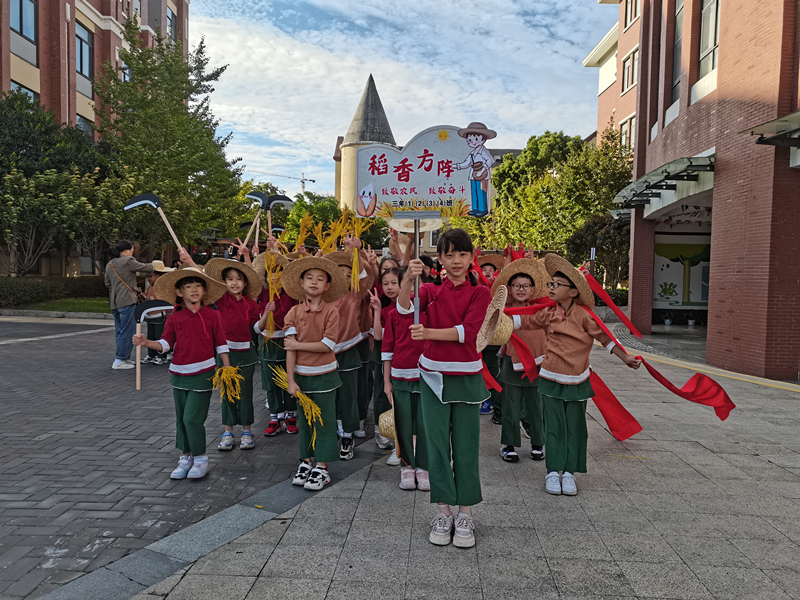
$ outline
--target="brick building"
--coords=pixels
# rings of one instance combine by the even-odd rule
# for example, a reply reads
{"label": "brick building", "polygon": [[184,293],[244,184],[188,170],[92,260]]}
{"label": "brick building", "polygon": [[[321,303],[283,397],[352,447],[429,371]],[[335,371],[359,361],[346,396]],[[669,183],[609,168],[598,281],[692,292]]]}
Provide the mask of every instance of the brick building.
{"label": "brick building", "polygon": [[[798,153],[800,125],[800,25],[799,0],[622,0],[619,14],[623,16],[627,5],[639,2],[639,55],[636,112],[634,181],[616,197],[621,206],[631,210],[630,317],[643,333],[667,311],[680,320],[691,309],[693,316],[707,322],[707,362],[714,366],[777,379],[797,379],[800,368],[800,320],[791,314],[800,299],[800,268],[796,265],[800,241],[800,213],[796,208],[800,178]],[[599,120],[609,111],[601,96]]]}
{"label": "brick building", "polygon": [[93,81],[104,64],[109,61],[121,70],[123,65],[119,58],[119,50],[123,45],[121,27],[129,10],[137,14],[143,39],[150,42],[158,29],[176,41],[181,40],[185,51],[188,45],[189,0],[1,0],[0,5],[0,91],[22,89],[52,109],[58,121],[77,125],[88,132],[95,120]]}

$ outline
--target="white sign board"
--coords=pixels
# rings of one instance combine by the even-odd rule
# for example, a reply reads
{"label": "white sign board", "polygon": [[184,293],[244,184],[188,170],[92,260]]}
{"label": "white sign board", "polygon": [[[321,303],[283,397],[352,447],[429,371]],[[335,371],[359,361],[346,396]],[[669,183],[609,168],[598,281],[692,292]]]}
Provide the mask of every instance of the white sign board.
{"label": "white sign board", "polygon": [[489,187],[494,159],[484,145],[486,140],[494,138],[496,133],[480,123],[471,123],[468,127],[438,126],[427,129],[416,135],[400,150],[384,144],[367,145],[357,150],[357,186],[356,213],[362,217],[391,218],[395,212],[413,210],[441,211],[443,218],[454,216],[486,216],[490,209]]}

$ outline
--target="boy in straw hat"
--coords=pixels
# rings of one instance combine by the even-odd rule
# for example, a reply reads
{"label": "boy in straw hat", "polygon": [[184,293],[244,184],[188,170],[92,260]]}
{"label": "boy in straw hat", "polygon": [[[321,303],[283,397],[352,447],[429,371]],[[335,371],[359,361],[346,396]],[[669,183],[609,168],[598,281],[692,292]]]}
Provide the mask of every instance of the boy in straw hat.
{"label": "boy in straw hat", "polygon": [[485,142],[496,137],[496,132],[487,128],[482,122],[471,122],[467,128],[458,130],[459,136],[466,139],[468,145],[472,150],[463,163],[454,165],[457,170],[470,169],[469,177],[471,188],[472,210],[468,212],[470,216],[481,217],[488,215],[488,201],[487,194],[491,168],[494,163],[494,159],[490,152],[485,148]]}
{"label": "boy in straw hat", "polygon": [[[530,425],[531,459],[543,460],[544,432],[543,411],[538,378],[531,378],[515,344],[522,343],[526,345],[537,367],[543,363],[545,351],[545,333],[540,329],[519,331],[519,341],[506,343],[501,350],[500,380],[503,384],[503,405],[500,456],[507,462],[518,462],[517,447],[521,446],[520,419],[523,409]],[[495,281],[492,290],[494,294],[501,285],[508,288],[508,307],[526,307],[532,300],[545,295],[547,276],[543,264],[533,259],[524,258],[513,262],[502,271]],[[534,365],[528,365],[529,370]]]}
{"label": "boy in straw hat", "polygon": [[[147,331],[147,339],[151,341],[157,341],[162,335],[166,318],[165,312],[160,312],[146,315]],[[145,292],[145,296],[147,300],[156,300],[153,287],[160,276],[175,270],[174,268],[166,267],[163,261],[157,260],[152,261],[153,271],[146,279],[148,286]],[[168,364],[167,354],[148,347],[146,356],[142,358],[141,363],[146,364],[150,363],[158,365]]]}
{"label": "boy in straw hat", "polygon": [[301,392],[311,397],[319,408],[321,422],[316,427],[315,440],[310,422],[312,415],[303,413],[299,422],[299,441],[301,461],[292,483],[313,491],[321,489],[330,481],[328,462],[340,459],[336,431],[336,406],[337,390],[342,384],[334,351],[340,320],[336,302],[347,294],[349,285],[336,264],[324,258],[310,257],[294,261],[285,267],[282,275],[283,287],[299,303],[290,309],[284,320],[286,337],[284,343],[287,353],[287,370],[288,392],[292,397]]}
{"label": "boy in straw hat", "polygon": [[212,377],[216,364],[215,353],[219,355],[223,367],[230,367],[226,337],[220,314],[209,306],[227,291],[223,284],[196,268],[188,268],[168,273],[160,277],[154,286],[155,298],[177,304],[175,311],[167,319],[163,334],[158,341],[148,341],[144,334],[133,335],[133,344],[165,352],[174,347],[174,358],[169,368],[176,413],[176,446],[182,453],[177,467],[170,475],[171,479],[200,478],[206,474],[209,466],[206,451],[205,421],[208,414],[212,389]]}
{"label": "boy in straw hat", "polygon": [[539,387],[543,402],[547,454],[545,490],[550,494],[577,495],[577,489],[574,474],[586,472],[586,460],[588,433],[586,425],[586,401],[595,395],[590,382],[590,367],[589,360],[594,340],[598,341],[630,367],[638,368],[641,362],[620,349],[586,311],[594,309],[594,296],[583,274],[565,259],[555,254],[547,254],[544,260],[546,271],[552,279],[547,285],[550,299],[556,304],[529,316],[514,316],[515,328],[542,329],[547,334],[544,359],[539,372],[541,380]]}
{"label": "boy in straw hat", "polygon": [[259,310],[254,298],[258,297],[261,287],[260,278],[254,269],[246,263],[222,258],[213,258],[205,265],[204,272],[215,279],[223,281],[227,289],[226,293],[216,301],[215,305],[222,319],[229,352],[228,358],[231,365],[239,368],[239,374],[245,378],[240,385],[240,397],[233,401],[226,397],[223,389],[221,408],[222,422],[225,428],[218,446],[218,451],[229,451],[233,449],[234,441],[233,427],[237,425],[243,426],[240,438],[240,450],[254,449],[255,437],[250,429],[255,419],[253,403],[253,376],[258,357],[252,346],[252,331],[259,318]]}
{"label": "boy in straw hat", "polygon": [[[283,431],[280,419],[283,415],[286,434],[298,434],[296,400],[274,382],[272,369],[280,367],[286,368],[286,353],[283,342],[285,337],[284,320],[289,311],[298,302],[283,290],[281,281],[282,275],[279,270],[288,264],[289,260],[281,255],[271,251],[257,255],[253,262],[253,266],[257,273],[263,274],[263,285],[258,300],[261,316],[254,329],[259,336],[260,341],[258,350],[261,363],[261,374],[262,388],[267,394],[267,406],[271,417],[263,434],[268,437],[272,437]],[[275,271],[269,274],[266,269],[266,260],[268,256],[275,265]],[[271,310],[273,315],[274,331],[268,331],[267,322]],[[270,300],[270,282],[274,291]]]}
{"label": "boy in straw hat", "polygon": [[360,240],[348,237],[345,241],[345,251],[330,253],[324,257],[337,265],[347,281],[348,293],[338,302],[339,328],[335,349],[339,374],[342,384],[337,393],[337,414],[341,423],[340,433],[341,437],[340,460],[351,460],[354,455],[353,432],[363,429],[359,399],[358,374],[363,365],[357,346],[363,338],[360,321],[363,302],[373,285],[374,277],[371,270],[360,266],[358,290],[350,289],[352,278],[352,268],[355,253],[359,252],[359,265],[368,265],[368,259],[365,253],[358,251],[361,244]]}

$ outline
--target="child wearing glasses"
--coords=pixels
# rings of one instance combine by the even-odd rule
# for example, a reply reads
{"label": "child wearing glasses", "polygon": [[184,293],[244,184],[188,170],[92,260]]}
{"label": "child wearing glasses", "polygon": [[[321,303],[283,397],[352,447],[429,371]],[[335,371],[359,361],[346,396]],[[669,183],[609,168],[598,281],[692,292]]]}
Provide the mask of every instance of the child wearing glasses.
{"label": "child wearing glasses", "polygon": [[565,259],[555,254],[547,254],[544,260],[544,266],[552,281],[548,282],[549,296],[556,304],[529,316],[514,316],[515,328],[543,330],[547,334],[544,359],[539,370],[539,391],[542,397],[545,427],[545,437],[547,449],[545,491],[550,494],[578,495],[574,473],[586,473],[586,462],[588,433],[586,423],[586,401],[595,395],[590,382],[590,366],[589,361],[594,339],[599,342],[631,368],[639,368],[641,362],[620,349],[600,327],[589,313],[594,307],[594,296],[583,274]]}

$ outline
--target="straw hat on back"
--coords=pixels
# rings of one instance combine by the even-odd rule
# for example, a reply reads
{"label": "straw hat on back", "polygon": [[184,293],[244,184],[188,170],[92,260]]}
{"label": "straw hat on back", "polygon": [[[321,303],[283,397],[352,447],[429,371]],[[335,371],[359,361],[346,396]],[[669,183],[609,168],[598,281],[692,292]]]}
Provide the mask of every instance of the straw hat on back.
{"label": "straw hat on back", "polygon": [[504,286],[499,289],[490,302],[484,321],[477,335],[477,352],[481,352],[487,347],[494,336],[500,322],[506,304],[508,292],[507,288]]}
{"label": "straw hat on back", "polygon": [[183,269],[172,271],[161,276],[155,283],[153,287],[154,293],[157,299],[168,302],[173,305],[176,303],[177,295],[176,284],[181,280],[187,278],[199,278],[205,281],[206,285],[206,296],[203,304],[208,305],[212,304],[226,293],[227,289],[223,283],[214,279],[208,274],[194,267],[188,267]]}
{"label": "straw hat on back", "polygon": [[531,299],[547,296],[548,293],[546,285],[550,278],[549,277],[542,261],[538,261],[535,259],[522,258],[514,261],[499,273],[492,286],[492,293],[495,293],[502,286],[508,286],[511,279],[518,274],[528,275],[532,279],[534,286],[533,293]]}
{"label": "straw hat on back", "polygon": [[323,257],[308,257],[291,262],[284,267],[281,280],[283,288],[290,297],[301,302],[305,299],[305,294],[300,285],[301,276],[306,271],[313,269],[324,270],[330,277],[329,289],[321,296],[324,302],[331,303],[343,298],[349,291],[349,282],[337,264]]}
{"label": "straw hat on back", "polygon": [[551,279],[556,272],[561,272],[570,280],[579,292],[578,302],[592,310],[595,305],[595,297],[586,279],[582,273],[564,258],[556,254],[547,254],[544,259],[544,266]]}
{"label": "straw hat on back", "polygon": [[209,276],[218,281],[225,282],[222,274],[226,269],[231,268],[235,269],[242,273],[247,281],[247,295],[252,299],[257,299],[261,293],[263,280],[252,266],[242,262],[234,260],[222,258],[213,258],[205,265],[204,270]]}

